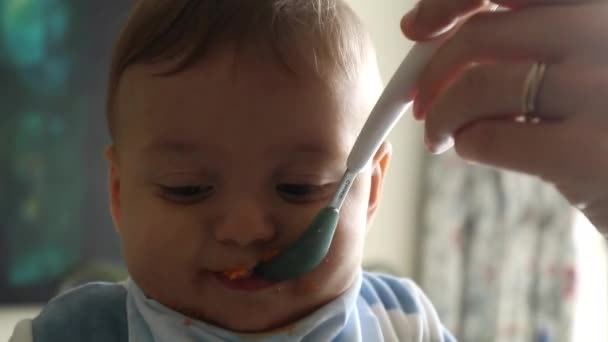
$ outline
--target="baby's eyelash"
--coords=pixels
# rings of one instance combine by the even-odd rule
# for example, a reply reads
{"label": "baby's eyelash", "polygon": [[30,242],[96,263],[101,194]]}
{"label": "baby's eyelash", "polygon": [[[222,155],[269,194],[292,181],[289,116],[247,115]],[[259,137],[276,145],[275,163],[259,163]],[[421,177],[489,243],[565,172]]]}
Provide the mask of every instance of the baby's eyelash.
{"label": "baby's eyelash", "polygon": [[[318,201],[329,197],[336,184],[332,183],[319,185],[315,184],[295,183],[281,183],[276,186],[276,190],[283,198],[289,202],[298,203],[308,203]],[[215,187],[210,185],[193,185],[173,186],[159,185],[161,192],[161,197],[168,201],[181,204],[190,204],[202,201],[214,193]]]}
{"label": "baby's eyelash", "polygon": [[197,185],[175,186],[167,186],[161,185],[162,194],[164,198],[173,202],[184,203],[191,203],[196,202],[202,200],[208,196],[213,192],[214,188],[213,186]]}
{"label": "baby's eyelash", "polygon": [[316,191],[322,190],[323,186],[312,185],[306,184],[281,184],[277,186],[277,187],[279,191],[289,192],[295,194],[303,194],[311,192]]}
{"label": "baby's eyelash", "polygon": [[277,191],[286,199],[293,202],[311,202],[323,199],[329,196],[333,184],[314,185],[312,184],[285,183],[277,185]]}

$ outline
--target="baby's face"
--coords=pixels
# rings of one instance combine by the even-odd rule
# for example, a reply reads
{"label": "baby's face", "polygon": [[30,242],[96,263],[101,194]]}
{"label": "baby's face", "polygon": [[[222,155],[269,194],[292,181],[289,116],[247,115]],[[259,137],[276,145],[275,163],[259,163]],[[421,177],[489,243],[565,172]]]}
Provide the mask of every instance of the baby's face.
{"label": "baby's face", "polygon": [[241,51],[236,56],[233,49],[226,47],[206,57],[204,61],[176,75],[155,76],[162,66],[138,65],[129,68],[123,78],[117,100],[120,116],[119,143],[109,155],[113,169],[111,181],[113,215],[123,244],[123,251],[131,276],[147,295],[178,312],[233,330],[251,332],[277,328],[297,319],[336,297],[351,285],[360,267],[365,232],[375,209],[389,152],[385,150],[371,167],[357,179],[342,210],[339,224],[329,255],[318,268],[301,278],[273,284],[246,279],[233,281],[221,275],[223,271],[243,267],[250,268],[298,238],[318,211],[328,203],[345,168],[346,158],[372,101],[361,83],[330,89],[320,82],[288,73],[272,58],[262,52]]}

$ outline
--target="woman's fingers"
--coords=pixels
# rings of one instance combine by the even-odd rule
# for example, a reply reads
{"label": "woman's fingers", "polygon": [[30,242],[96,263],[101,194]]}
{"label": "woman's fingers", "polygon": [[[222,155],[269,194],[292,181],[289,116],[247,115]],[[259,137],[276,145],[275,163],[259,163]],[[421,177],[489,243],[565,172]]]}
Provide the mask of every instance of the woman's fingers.
{"label": "woman's fingers", "polygon": [[441,153],[451,147],[453,134],[460,128],[468,123],[483,119],[503,117],[516,117],[521,111],[521,97],[522,85],[530,66],[526,64],[519,65],[479,65],[471,68],[449,86],[437,99],[429,111],[425,121],[425,139],[428,149],[435,153]]}
{"label": "woman's fingers", "polygon": [[564,161],[561,152],[552,147],[562,139],[562,127],[559,123],[537,124],[521,124],[506,120],[497,119],[495,120],[489,119],[474,122],[459,131],[455,138],[455,148],[457,153],[466,160],[472,161],[510,170],[546,177],[547,171],[561,166]]}
{"label": "woman's fingers", "polygon": [[[570,7],[544,7],[532,8],[520,11],[493,13],[479,13],[466,22],[439,50],[432,59],[420,78],[418,88],[420,89],[415,101],[414,112],[418,118],[422,118],[434,99],[448,83],[457,78],[459,74],[473,63],[512,63],[538,61],[553,63],[569,60],[590,63],[608,58],[608,49],[605,43],[608,39],[608,30],[599,30],[599,21],[605,26],[604,16],[608,16],[608,6],[602,3],[601,6],[596,4],[579,6],[575,15]],[[543,18],[543,25],[538,25],[539,18]],[[589,25],[589,20],[596,23]]]}
{"label": "woman's fingers", "polygon": [[456,20],[461,17],[477,11],[487,4],[487,0],[422,0],[409,12],[405,15],[401,21],[401,27],[404,34],[409,38],[413,40],[425,40],[433,37],[449,28]]}
{"label": "woman's fingers", "polygon": [[401,19],[401,29],[407,38],[418,41],[429,39],[446,30],[458,19],[472,14],[481,10],[485,7],[492,3],[508,9],[520,9],[526,7],[543,5],[548,6],[570,4],[579,4],[583,2],[597,2],[597,0],[586,1],[576,0],[495,0],[491,2],[487,0],[421,0]]}
{"label": "woman's fingers", "polygon": [[[452,83],[438,96],[429,110],[425,121],[426,143],[430,150],[436,153],[441,153],[451,146],[453,135],[463,127],[475,121],[491,118],[513,119],[524,114],[525,83],[532,69],[531,63],[520,63],[518,64],[488,64],[471,67]],[[563,119],[581,112],[595,112],[599,108],[608,108],[608,97],[604,93],[608,86],[608,68],[598,68],[590,66],[564,65],[549,65],[540,83],[534,104],[535,109],[534,116],[546,121],[554,121]]]}

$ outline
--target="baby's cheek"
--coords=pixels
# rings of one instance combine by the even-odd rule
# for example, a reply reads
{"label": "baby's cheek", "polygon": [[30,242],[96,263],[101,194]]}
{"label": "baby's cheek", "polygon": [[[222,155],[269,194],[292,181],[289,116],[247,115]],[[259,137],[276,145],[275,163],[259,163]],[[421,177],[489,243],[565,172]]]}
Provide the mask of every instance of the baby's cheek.
{"label": "baby's cheek", "polygon": [[347,265],[352,268],[358,268],[360,264],[362,256],[367,226],[367,203],[368,199],[365,195],[367,186],[366,182],[363,180],[354,184],[348,199],[342,209],[340,214],[340,218],[332,246],[333,252],[341,259],[341,263]]}
{"label": "baby's cheek", "polygon": [[298,288],[298,292],[302,294],[323,293],[329,295],[329,297],[335,297],[350,287],[360,269],[363,251],[363,240],[365,235],[366,225],[366,215],[360,212],[366,213],[353,203],[349,203],[341,212],[338,226],[328,254],[319,267],[312,273],[308,277],[304,277],[299,283]]}
{"label": "baby's cheek", "polygon": [[339,228],[337,232],[341,237],[341,238],[349,241],[350,244],[357,242],[357,246],[361,243],[366,233],[368,204],[369,200],[369,182],[367,178],[367,174],[363,173],[354,184],[340,213]]}
{"label": "baby's cheek", "polygon": [[202,230],[185,215],[180,215],[162,206],[158,199],[146,198],[134,203],[124,212],[124,231],[122,235],[124,252],[130,266],[157,277],[169,274],[173,277],[185,277],[187,272],[192,272],[197,254],[203,246],[201,234]]}

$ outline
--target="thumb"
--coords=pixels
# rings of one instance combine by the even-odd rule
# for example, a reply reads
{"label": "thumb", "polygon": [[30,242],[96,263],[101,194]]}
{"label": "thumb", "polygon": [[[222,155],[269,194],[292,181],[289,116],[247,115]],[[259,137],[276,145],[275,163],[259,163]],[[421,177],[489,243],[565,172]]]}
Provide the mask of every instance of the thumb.
{"label": "thumb", "polygon": [[519,123],[505,120],[482,120],[471,124],[458,131],[454,138],[455,150],[463,159],[505,169],[534,175],[550,181],[554,178],[554,173],[562,168],[565,163],[562,146],[569,143],[562,131],[564,125],[557,122],[530,124]]}
{"label": "thumb", "polygon": [[448,1],[440,0],[419,0],[415,7],[403,16],[401,20],[401,29],[405,36],[410,39],[416,41],[424,41],[435,37],[452,29],[458,20],[467,17],[484,8],[486,4],[486,0],[452,0]]}
{"label": "thumb", "polygon": [[422,3],[417,5],[402,17],[400,24],[403,34],[409,39],[416,41],[425,41],[433,38],[439,34],[448,30],[453,24],[456,18],[448,13],[442,13],[432,16],[427,15],[426,3]]}

